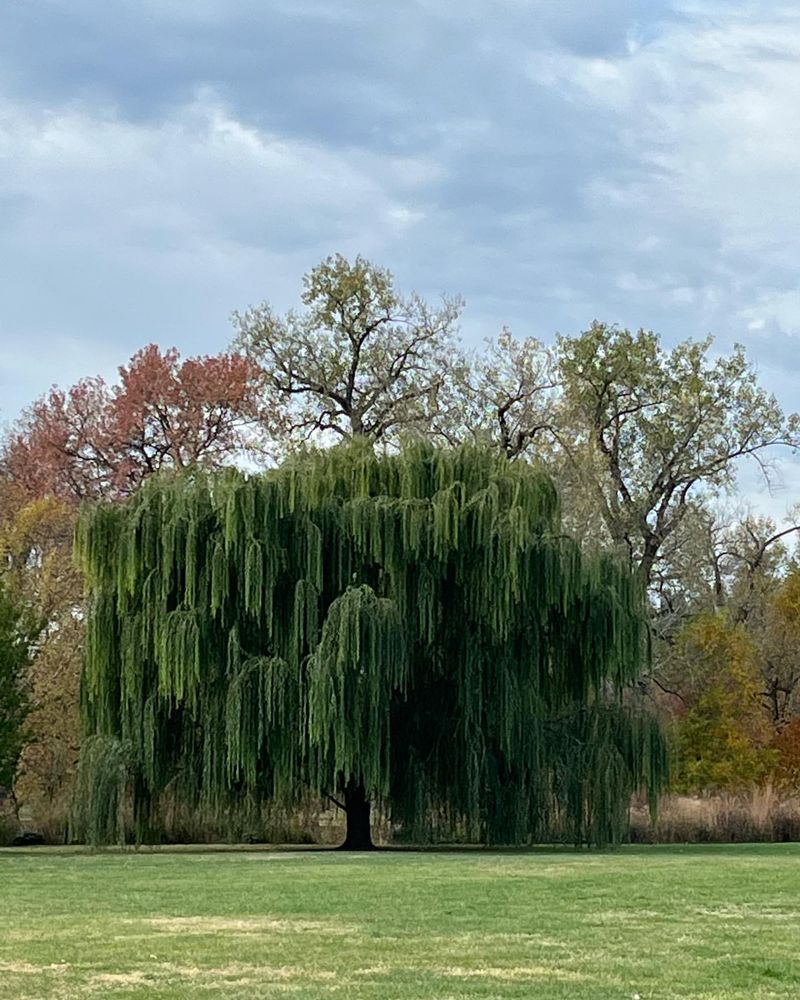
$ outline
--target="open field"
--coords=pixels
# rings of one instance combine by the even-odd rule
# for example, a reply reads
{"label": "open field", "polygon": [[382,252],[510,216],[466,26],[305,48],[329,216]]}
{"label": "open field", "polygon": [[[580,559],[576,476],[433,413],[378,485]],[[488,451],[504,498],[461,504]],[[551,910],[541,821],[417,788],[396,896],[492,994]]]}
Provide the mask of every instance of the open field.
{"label": "open field", "polygon": [[757,998],[800,997],[800,844],[733,847],[642,847],[605,855],[562,851],[344,854],[331,852],[262,850],[141,852],[89,854],[63,849],[0,852],[0,996],[5,1000],[104,998],[317,998],[336,995],[353,1000],[503,998],[614,1000],[618,998]]}

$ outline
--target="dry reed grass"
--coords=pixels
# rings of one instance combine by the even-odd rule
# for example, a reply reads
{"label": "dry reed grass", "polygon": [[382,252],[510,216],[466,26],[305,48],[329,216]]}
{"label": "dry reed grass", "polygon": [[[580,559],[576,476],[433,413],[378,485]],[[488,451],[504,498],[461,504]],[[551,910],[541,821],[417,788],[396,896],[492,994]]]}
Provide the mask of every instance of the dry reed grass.
{"label": "dry reed grass", "polygon": [[630,838],[633,843],[727,843],[800,841],[800,797],[780,794],[769,784],[737,795],[727,794],[700,796],[666,796],[661,803],[656,822],[652,824],[646,805],[636,802],[631,809]]}
{"label": "dry reed grass", "polygon": [[[635,843],[727,843],[800,841],[800,796],[788,796],[768,785],[738,795],[666,796],[661,802],[656,823],[652,823],[645,802],[634,801],[630,813],[630,842]],[[292,812],[266,808],[256,813],[214,815],[207,811],[171,805],[163,813],[159,840],[163,843],[285,843],[335,845],[344,839],[344,814],[335,808],[320,810],[318,801],[310,802]],[[54,804],[50,812],[40,804],[35,816],[23,816],[22,828],[42,833],[49,844],[65,843],[66,811],[61,804]],[[393,830],[387,819],[376,815],[373,832],[376,844],[403,842],[402,831]],[[21,827],[9,808],[0,811],[0,845],[9,844]]]}

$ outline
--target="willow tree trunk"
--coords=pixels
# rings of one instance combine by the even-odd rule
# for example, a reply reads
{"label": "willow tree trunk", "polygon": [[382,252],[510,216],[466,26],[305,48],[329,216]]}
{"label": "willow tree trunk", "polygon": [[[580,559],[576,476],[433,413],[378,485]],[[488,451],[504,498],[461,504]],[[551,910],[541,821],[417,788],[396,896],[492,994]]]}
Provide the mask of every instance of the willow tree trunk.
{"label": "willow tree trunk", "polygon": [[340,849],[345,850],[372,850],[374,846],[371,838],[370,815],[371,806],[364,786],[350,781],[345,789],[344,796],[344,802],[346,813],[346,837]]}

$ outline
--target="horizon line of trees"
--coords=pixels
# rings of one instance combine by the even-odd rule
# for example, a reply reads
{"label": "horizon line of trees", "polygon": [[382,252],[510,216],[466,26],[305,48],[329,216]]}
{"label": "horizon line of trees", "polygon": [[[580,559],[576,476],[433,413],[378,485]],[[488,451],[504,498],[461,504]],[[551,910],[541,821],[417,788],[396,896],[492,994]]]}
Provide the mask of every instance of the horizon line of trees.
{"label": "horizon line of trees", "polygon": [[[640,687],[669,723],[676,789],[735,789],[768,780],[800,788],[800,570],[793,547],[800,517],[779,525],[748,512],[726,516],[719,497],[734,495],[737,463],[750,458],[769,481],[780,449],[800,445],[800,418],[783,413],[775,398],[763,388],[741,345],[717,357],[710,338],[665,347],[656,333],[595,323],[577,336],[558,336],[552,346],[504,329],[481,350],[466,350],[457,337],[462,301],[446,297],[436,306],[397,290],[390,272],[359,257],[351,262],[337,255],[322,262],[305,277],[299,308],[280,316],[266,302],[234,315],[235,337],[229,349],[216,356],[181,359],[177,351],[148,344],[120,369],[116,384],[91,376],[66,389],[53,388],[25,411],[0,442],[0,584],[16,610],[0,619],[0,649],[24,646],[27,655],[0,677],[0,732],[17,732],[9,783],[43,815],[65,815],[80,742],[77,705],[84,632],[83,582],[72,558],[72,535],[78,506],[102,499],[124,500],[160,469],[237,464],[265,467],[296,451],[360,437],[391,451],[403,437],[418,436],[447,446],[475,440],[489,444],[510,461],[542,464],[558,485],[565,527],[586,547],[610,546],[622,553],[647,588],[653,640],[653,667]],[[16,698],[17,714],[1,710]]]}

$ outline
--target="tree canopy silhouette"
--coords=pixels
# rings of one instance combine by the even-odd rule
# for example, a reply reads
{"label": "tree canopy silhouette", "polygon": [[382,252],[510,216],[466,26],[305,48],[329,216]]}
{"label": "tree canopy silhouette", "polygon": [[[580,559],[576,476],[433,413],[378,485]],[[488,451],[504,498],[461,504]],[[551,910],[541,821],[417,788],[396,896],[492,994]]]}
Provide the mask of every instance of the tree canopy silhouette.
{"label": "tree canopy silhouette", "polygon": [[78,527],[77,549],[90,588],[91,608],[83,686],[85,740],[78,790],[78,819],[90,840],[118,839],[127,796],[132,796],[138,838],[147,839],[164,790],[184,800],[220,807],[237,798],[291,802],[310,790],[341,802],[347,812],[347,847],[370,847],[370,806],[377,804],[413,838],[460,835],[495,843],[523,843],[556,834],[590,843],[610,843],[622,836],[630,793],[640,787],[655,796],[666,778],[666,752],[657,724],[625,695],[640,672],[647,640],[641,581],[614,556],[586,554],[560,530],[559,497],[550,479],[537,468],[480,448],[439,449],[420,442],[381,456],[363,441],[295,458],[262,475],[196,472],[155,476],[124,504],[88,508]]}

